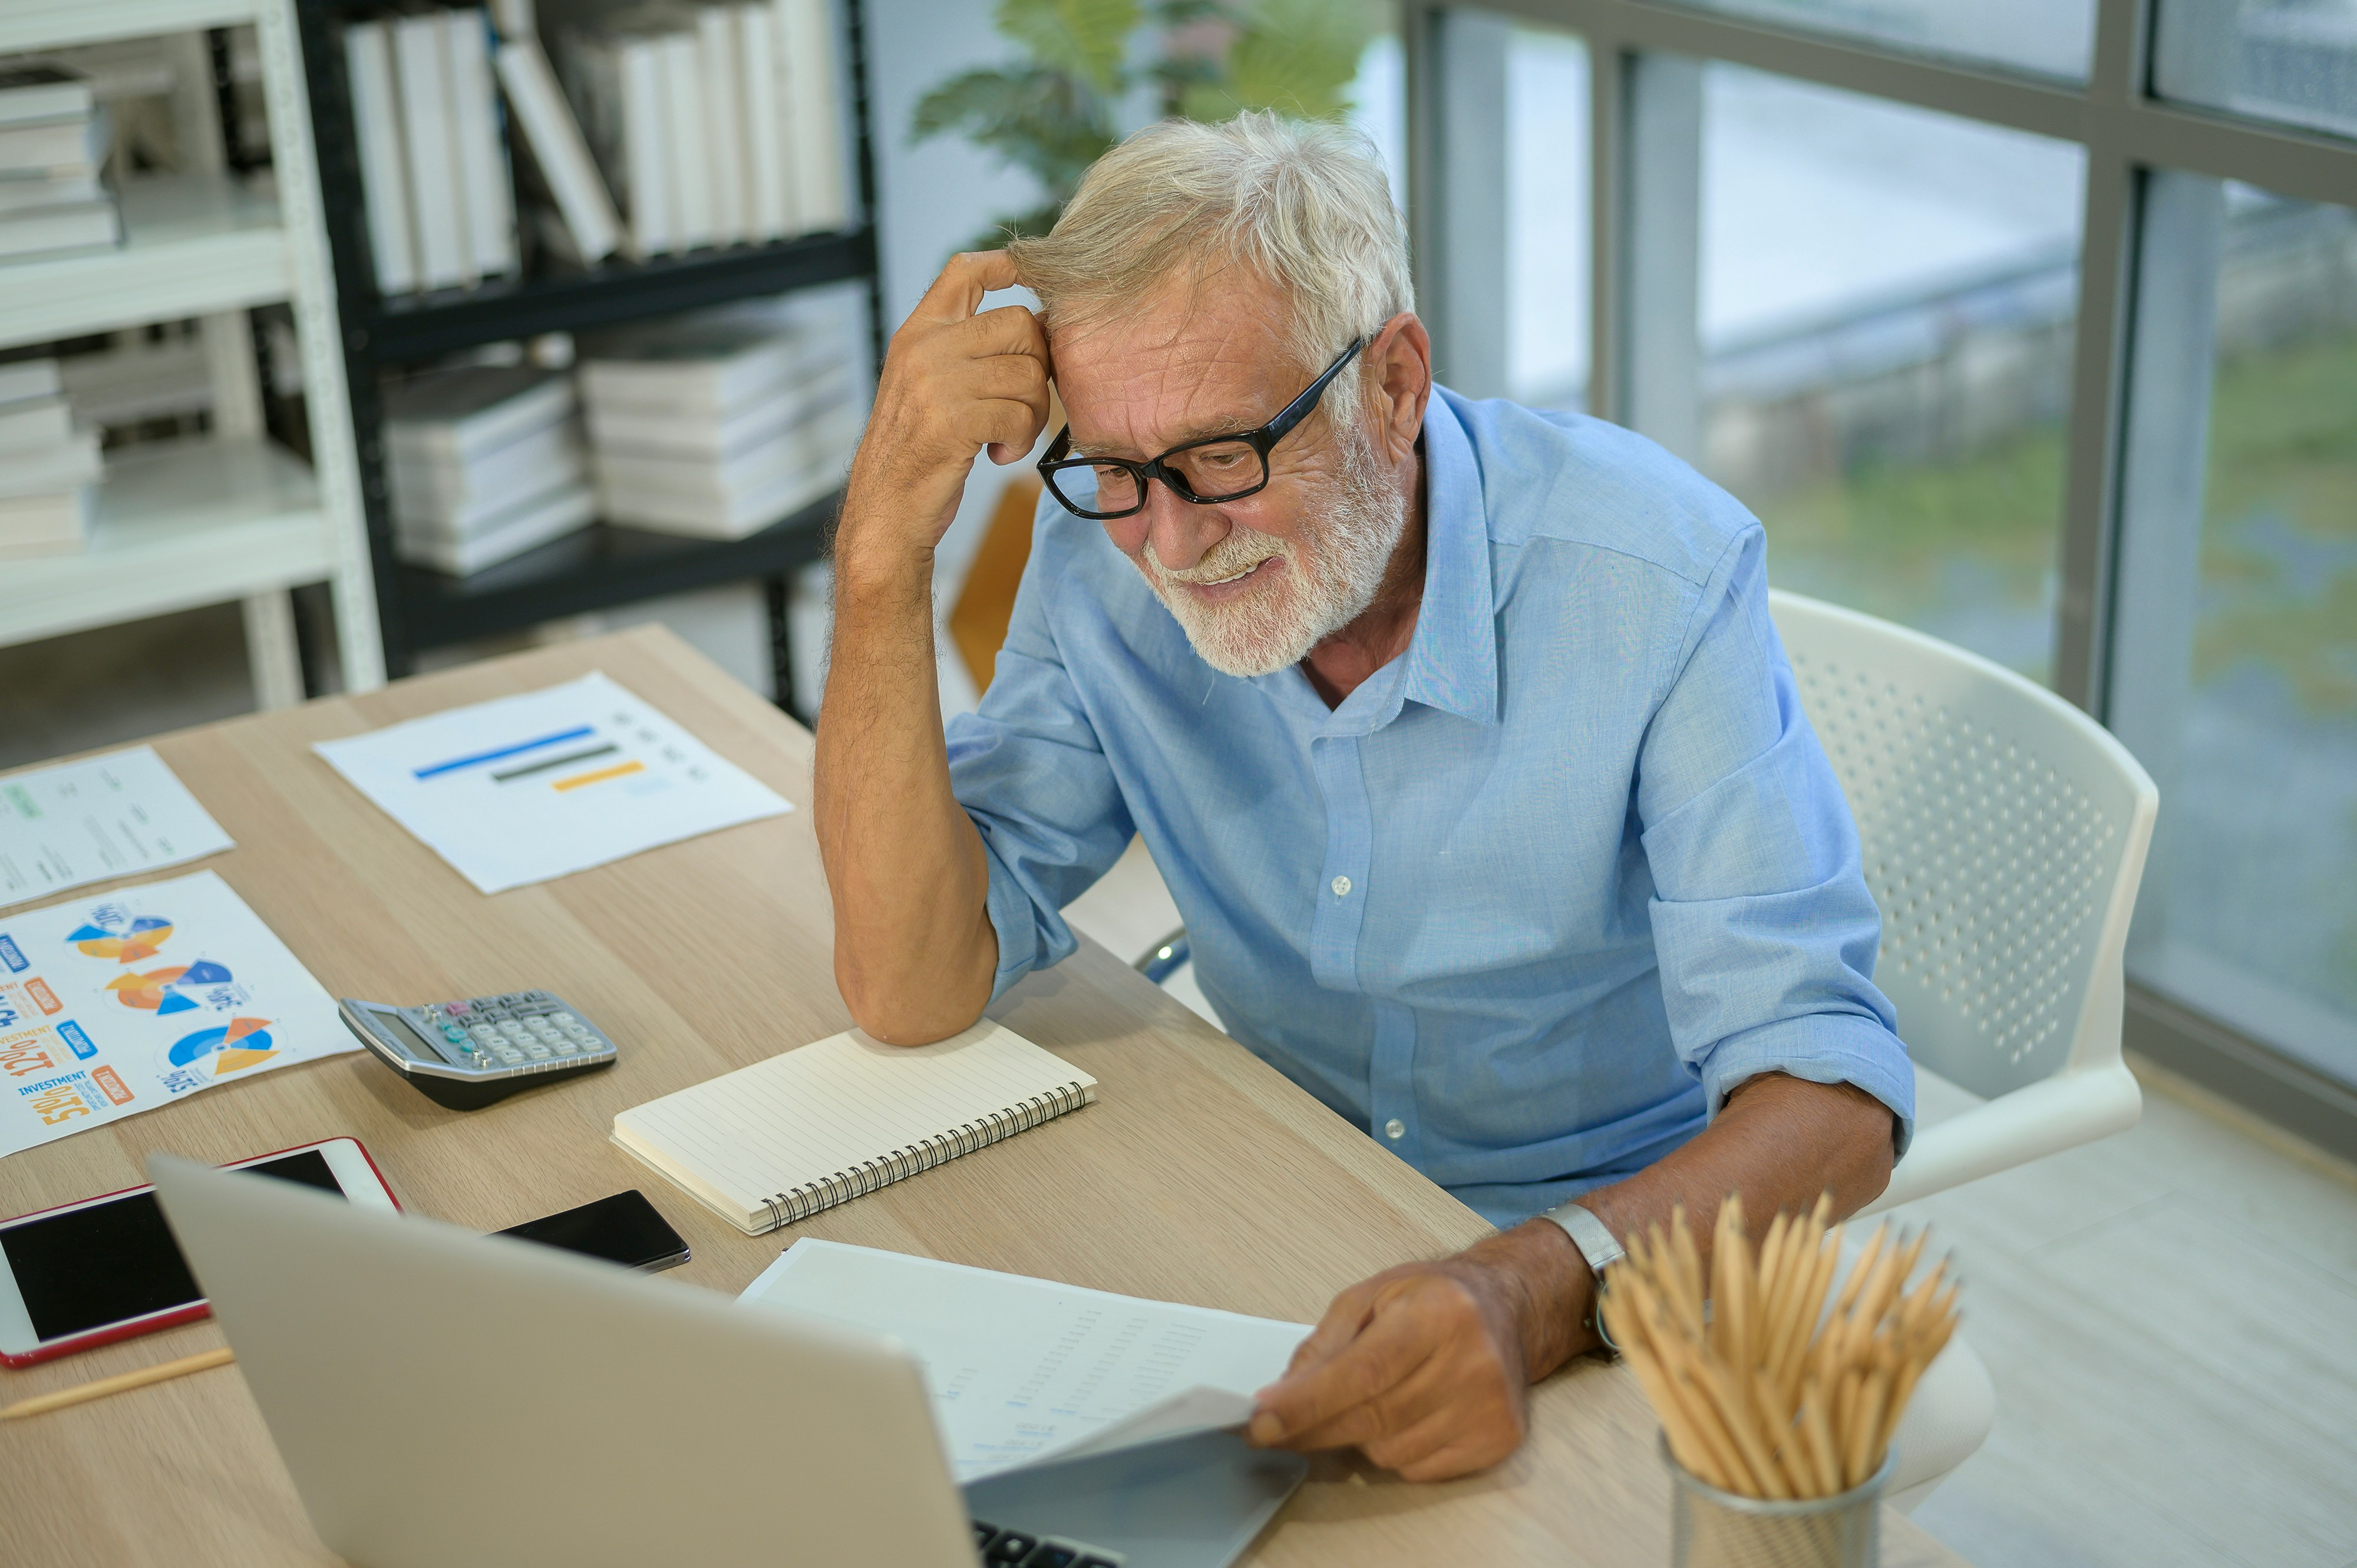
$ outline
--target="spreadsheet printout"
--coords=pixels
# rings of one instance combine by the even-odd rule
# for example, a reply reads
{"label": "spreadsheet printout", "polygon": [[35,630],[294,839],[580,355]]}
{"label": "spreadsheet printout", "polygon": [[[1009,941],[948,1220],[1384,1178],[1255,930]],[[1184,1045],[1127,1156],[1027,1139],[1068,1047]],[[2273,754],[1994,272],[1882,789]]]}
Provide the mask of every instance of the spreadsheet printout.
{"label": "spreadsheet printout", "polygon": [[186,863],[235,847],[231,840],[151,746],[140,746],[29,770],[0,779],[0,908],[90,884]]}
{"label": "spreadsheet printout", "polygon": [[742,1294],[741,1300],[889,1337],[920,1360],[953,1474],[961,1484],[1069,1453],[1098,1450],[1118,1427],[1122,1444],[1241,1423],[1256,1391],[1277,1379],[1310,1326],[1112,1294],[814,1239],[799,1240]]}

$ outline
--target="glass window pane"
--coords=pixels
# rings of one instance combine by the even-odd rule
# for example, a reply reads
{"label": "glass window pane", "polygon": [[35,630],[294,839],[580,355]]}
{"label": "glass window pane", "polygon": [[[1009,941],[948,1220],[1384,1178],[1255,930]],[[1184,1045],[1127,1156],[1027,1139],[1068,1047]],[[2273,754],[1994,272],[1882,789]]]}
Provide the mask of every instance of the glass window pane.
{"label": "glass window pane", "polygon": [[2357,135],[2357,0],[2160,0],[2154,58],[2154,91],[2165,97],[2347,135]]}
{"label": "glass window pane", "polygon": [[2129,954],[2130,973],[2143,983],[2357,1086],[2357,213],[2172,175],[2177,229],[2146,238],[2215,258],[2179,298],[2157,284],[2158,306],[2198,325],[2192,374],[2152,377],[2133,391],[2137,402],[2192,394],[2190,425],[2133,415],[2162,439],[2189,437],[2207,463],[2197,482],[2137,490],[2138,468],[2157,456],[2132,448],[2114,705],[2123,734],[2160,783],[2162,812]]}
{"label": "glass window pane", "polygon": [[1590,179],[1588,62],[1584,42],[1574,35],[1518,27],[1511,36],[1507,57],[1507,395],[1531,406],[1576,410],[1584,408],[1588,368]]}
{"label": "glass window pane", "polygon": [[2078,147],[1717,64],[1703,75],[1700,466],[1754,510],[1767,528],[1770,583],[1907,623],[2044,680],[2051,666],[2083,162]]}
{"label": "glass window pane", "polygon": [[2095,0],[1681,0],[1695,6],[1872,41],[1926,55],[1991,63],[2039,74],[2083,81],[2088,73],[2094,29]]}

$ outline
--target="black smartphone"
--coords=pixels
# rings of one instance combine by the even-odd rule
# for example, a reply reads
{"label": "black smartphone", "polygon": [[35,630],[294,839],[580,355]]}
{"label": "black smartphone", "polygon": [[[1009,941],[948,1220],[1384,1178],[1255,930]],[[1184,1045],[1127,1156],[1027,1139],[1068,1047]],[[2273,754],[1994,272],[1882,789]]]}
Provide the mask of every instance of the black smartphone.
{"label": "black smartphone", "polygon": [[634,1189],[496,1232],[652,1273],[688,1262],[691,1254],[687,1243],[640,1191]]}

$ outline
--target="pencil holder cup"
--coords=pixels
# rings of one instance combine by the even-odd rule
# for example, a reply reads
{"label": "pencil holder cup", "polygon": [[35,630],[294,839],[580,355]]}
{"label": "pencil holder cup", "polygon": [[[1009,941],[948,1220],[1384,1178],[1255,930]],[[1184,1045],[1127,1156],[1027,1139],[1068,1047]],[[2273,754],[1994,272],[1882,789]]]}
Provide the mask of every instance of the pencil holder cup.
{"label": "pencil holder cup", "polygon": [[1879,1506],[1895,1462],[1895,1450],[1872,1477],[1855,1488],[1829,1497],[1794,1501],[1763,1500],[1729,1493],[1702,1481],[1677,1463],[1664,1442],[1663,1453],[1674,1481],[1672,1568],[1875,1568],[1879,1560]]}

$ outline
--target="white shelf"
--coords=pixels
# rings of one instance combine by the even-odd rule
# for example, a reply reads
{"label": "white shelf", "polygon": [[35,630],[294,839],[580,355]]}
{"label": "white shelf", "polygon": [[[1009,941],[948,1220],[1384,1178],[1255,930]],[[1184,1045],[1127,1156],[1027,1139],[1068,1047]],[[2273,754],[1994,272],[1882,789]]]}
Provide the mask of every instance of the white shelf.
{"label": "white shelf", "polygon": [[189,175],[133,181],[122,195],[126,243],[118,250],[48,260],[0,263],[0,347],[66,338],[154,321],[172,320],[285,300],[291,291],[291,266],[274,198],[248,190],[226,175]]}
{"label": "white shelf", "polygon": [[0,0],[0,52],[48,49],[115,38],[224,27],[254,20],[253,0]]}
{"label": "white shelf", "polygon": [[122,459],[110,456],[91,537],[81,554],[9,561],[0,572],[0,646],[326,580],[334,575],[339,558],[337,532],[322,510],[312,473],[298,458],[261,440],[197,440],[137,448]]}

